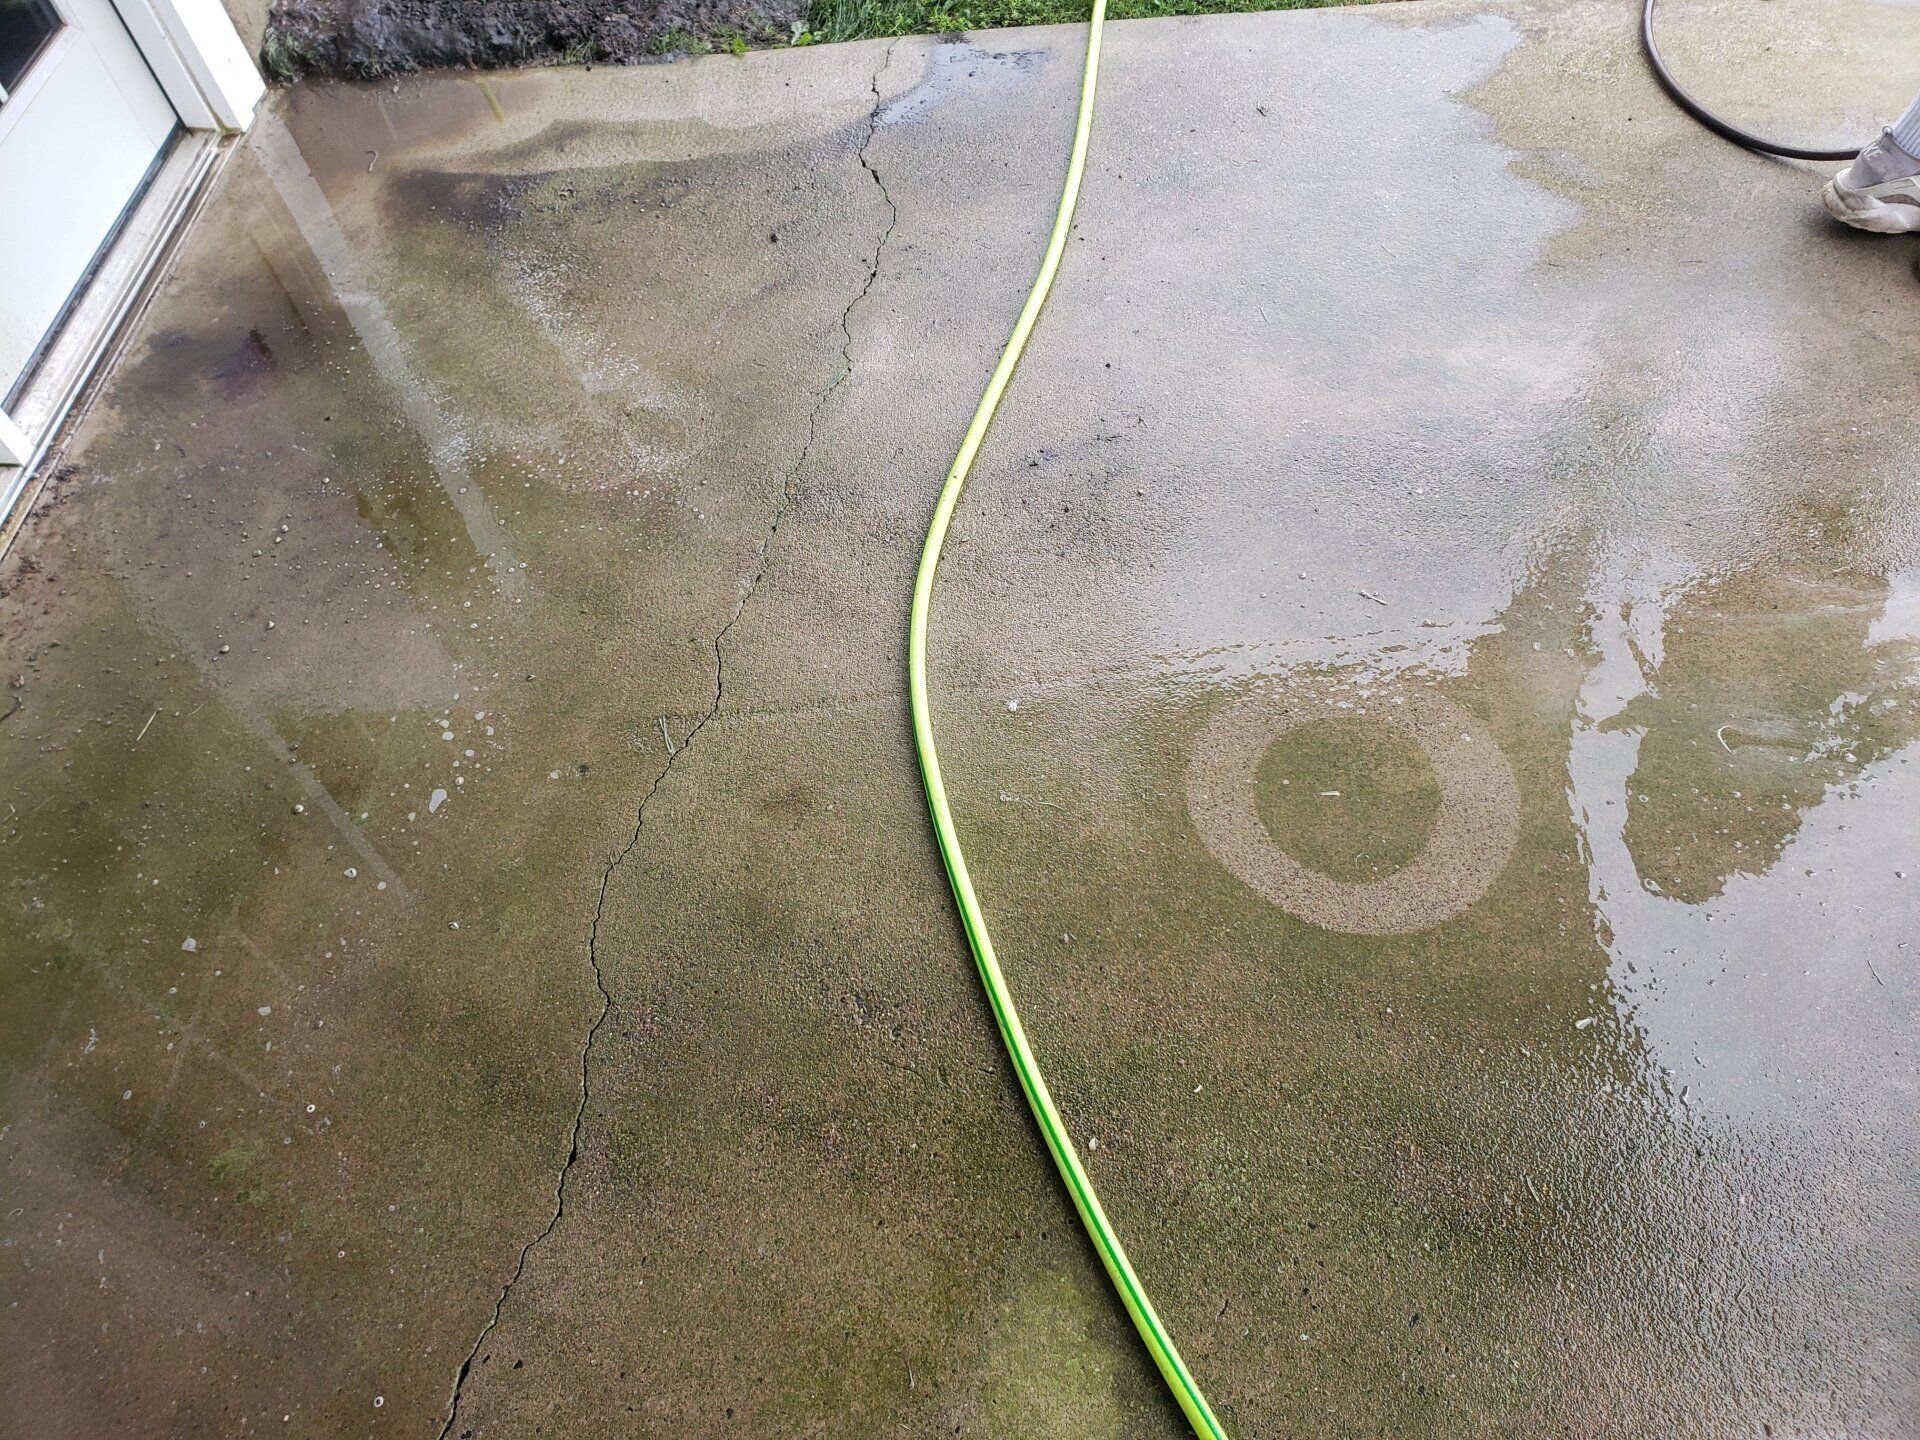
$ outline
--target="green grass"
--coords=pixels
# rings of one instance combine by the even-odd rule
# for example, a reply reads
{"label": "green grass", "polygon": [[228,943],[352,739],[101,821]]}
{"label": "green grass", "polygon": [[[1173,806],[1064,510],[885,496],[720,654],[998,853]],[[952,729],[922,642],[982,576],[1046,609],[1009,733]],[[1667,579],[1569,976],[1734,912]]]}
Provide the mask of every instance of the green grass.
{"label": "green grass", "polygon": [[264,33],[260,55],[261,63],[269,78],[284,81],[296,78],[310,67],[312,58],[300,38],[283,29],[270,24]]}
{"label": "green grass", "polygon": [[689,30],[674,28],[662,32],[653,37],[648,47],[652,54],[659,56],[682,55],[702,55],[712,53],[714,47],[711,41]]}
{"label": "green grass", "polygon": [[[814,0],[804,30],[796,30],[795,43],[817,43],[924,33],[944,33],[1004,27],[1085,21],[1089,12],[1088,0]],[[1316,7],[1342,0],[1110,0],[1107,15],[1111,19],[1245,12]]]}

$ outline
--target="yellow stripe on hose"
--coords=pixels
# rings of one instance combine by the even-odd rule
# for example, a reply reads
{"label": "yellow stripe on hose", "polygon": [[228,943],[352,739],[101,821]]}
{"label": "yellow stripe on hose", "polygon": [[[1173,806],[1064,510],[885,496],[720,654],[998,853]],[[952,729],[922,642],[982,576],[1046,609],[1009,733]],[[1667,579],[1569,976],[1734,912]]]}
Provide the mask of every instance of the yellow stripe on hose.
{"label": "yellow stripe on hose", "polygon": [[927,695],[926,650],[933,583],[952,515],[985,435],[1025,347],[1060,265],[1080,190],[1093,117],[1106,0],[1093,0],[1083,82],[1072,150],[1052,231],[1036,280],[970,422],[937,501],[917,571],[910,618],[908,674],[915,742],[937,840],[985,991],[1021,1085],[1082,1222],[1138,1332],[1184,1414],[1201,1440],[1225,1440],[1225,1435],[1151,1303],[1105,1213],[1057,1111],[1026,1036],[996,956],[948,806],[937,755]]}

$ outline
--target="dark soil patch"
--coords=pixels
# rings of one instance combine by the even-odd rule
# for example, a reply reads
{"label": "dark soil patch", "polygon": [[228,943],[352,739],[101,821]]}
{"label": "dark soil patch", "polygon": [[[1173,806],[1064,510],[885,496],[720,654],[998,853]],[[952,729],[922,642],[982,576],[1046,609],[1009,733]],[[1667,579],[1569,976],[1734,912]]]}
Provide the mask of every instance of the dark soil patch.
{"label": "dark soil patch", "polygon": [[[371,78],[441,67],[492,68],[559,61],[627,63],[672,55],[926,33],[950,33],[1016,26],[1075,22],[1087,18],[1087,0],[646,0],[642,4],[619,0],[274,0],[261,57],[269,74],[282,80],[307,75]],[[1111,19],[1317,7],[1356,0],[1108,0]]]}
{"label": "dark soil patch", "polygon": [[675,52],[746,48],[791,38],[806,8],[804,0],[474,0],[274,0],[262,54],[267,71],[280,80],[312,75],[371,78],[441,67],[490,68],[553,61],[630,63]]}

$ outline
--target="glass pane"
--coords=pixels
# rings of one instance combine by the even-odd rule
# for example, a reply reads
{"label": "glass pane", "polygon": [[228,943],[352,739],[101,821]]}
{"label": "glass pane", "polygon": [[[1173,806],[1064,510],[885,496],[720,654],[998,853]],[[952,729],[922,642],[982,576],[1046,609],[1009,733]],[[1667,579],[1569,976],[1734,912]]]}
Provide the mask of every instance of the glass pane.
{"label": "glass pane", "polygon": [[0,89],[11,90],[15,88],[40,50],[60,30],[62,22],[48,0],[0,0]]}

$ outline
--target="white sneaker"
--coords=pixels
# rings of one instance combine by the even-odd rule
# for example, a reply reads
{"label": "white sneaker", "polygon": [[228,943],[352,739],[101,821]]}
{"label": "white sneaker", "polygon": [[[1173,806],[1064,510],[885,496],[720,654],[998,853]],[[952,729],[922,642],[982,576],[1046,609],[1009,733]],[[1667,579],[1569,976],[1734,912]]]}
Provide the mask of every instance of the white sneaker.
{"label": "white sneaker", "polygon": [[1821,195],[1826,207],[1835,218],[1855,228],[1880,233],[1903,233],[1920,231],[1920,161],[1903,150],[1885,133],[1862,151],[1852,164],[1827,183]]}

